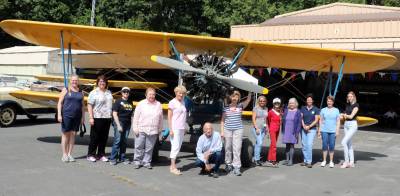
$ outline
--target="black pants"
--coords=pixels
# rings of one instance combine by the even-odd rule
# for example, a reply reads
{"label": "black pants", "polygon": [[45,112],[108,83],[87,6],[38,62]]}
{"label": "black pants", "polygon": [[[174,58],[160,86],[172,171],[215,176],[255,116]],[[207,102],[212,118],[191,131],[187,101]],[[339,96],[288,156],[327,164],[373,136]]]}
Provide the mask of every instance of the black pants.
{"label": "black pants", "polygon": [[97,150],[97,157],[101,157],[105,155],[105,149],[107,142],[111,122],[111,118],[94,118],[94,124],[91,128],[90,133],[90,141],[88,149],[88,156],[95,156]]}

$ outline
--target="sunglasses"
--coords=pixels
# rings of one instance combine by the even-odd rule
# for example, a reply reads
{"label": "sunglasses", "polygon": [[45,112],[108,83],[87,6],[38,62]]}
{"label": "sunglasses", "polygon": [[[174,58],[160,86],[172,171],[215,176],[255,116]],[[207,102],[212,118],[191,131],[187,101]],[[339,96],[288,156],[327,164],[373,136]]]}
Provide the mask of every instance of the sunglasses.
{"label": "sunglasses", "polygon": [[131,92],[127,90],[123,90],[125,91],[122,91],[122,93],[129,93]]}

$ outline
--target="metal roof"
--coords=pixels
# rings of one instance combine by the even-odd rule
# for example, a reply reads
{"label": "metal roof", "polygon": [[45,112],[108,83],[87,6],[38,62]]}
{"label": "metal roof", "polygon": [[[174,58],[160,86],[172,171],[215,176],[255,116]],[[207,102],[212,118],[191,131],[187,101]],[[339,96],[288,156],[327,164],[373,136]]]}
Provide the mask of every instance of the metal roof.
{"label": "metal roof", "polygon": [[294,16],[279,17],[270,19],[260,24],[260,26],[270,26],[285,25],[308,24],[334,23],[342,23],[361,22],[384,21],[400,21],[400,12],[384,12],[382,13],[378,13],[356,14],[334,15],[316,15],[298,16],[292,15]]}

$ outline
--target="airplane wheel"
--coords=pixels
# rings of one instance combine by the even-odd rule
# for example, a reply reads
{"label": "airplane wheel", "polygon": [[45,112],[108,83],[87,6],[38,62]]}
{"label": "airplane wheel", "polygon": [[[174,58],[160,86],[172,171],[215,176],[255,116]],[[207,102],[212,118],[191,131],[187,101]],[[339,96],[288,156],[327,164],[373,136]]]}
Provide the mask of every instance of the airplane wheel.
{"label": "airplane wheel", "polygon": [[242,142],[241,157],[242,166],[246,168],[251,166],[252,164],[253,156],[254,152],[254,148],[253,144],[248,138],[244,138]]}
{"label": "airplane wheel", "polygon": [[14,124],[16,120],[16,116],[17,116],[15,108],[11,106],[5,106],[1,108],[0,109],[0,126],[3,127],[8,127]]}
{"label": "airplane wheel", "polygon": [[159,152],[161,145],[159,139],[159,137],[157,137],[157,139],[153,149],[152,159],[152,163],[155,163],[159,161]]}

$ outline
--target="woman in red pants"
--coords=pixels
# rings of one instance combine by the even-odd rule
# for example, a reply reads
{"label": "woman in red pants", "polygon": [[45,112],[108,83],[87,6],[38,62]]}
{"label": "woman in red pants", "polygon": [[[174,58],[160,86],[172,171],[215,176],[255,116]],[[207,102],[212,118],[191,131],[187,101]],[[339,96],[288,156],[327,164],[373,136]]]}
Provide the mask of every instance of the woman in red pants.
{"label": "woman in red pants", "polygon": [[270,139],[270,145],[268,155],[268,161],[267,166],[272,167],[278,167],[277,160],[276,161],[277,147],[277,140],[279,135],[281,124],[281,100],[278,98],[274,98],[273,101],[273,107],[268,113],[267,122],[268,120]]}

